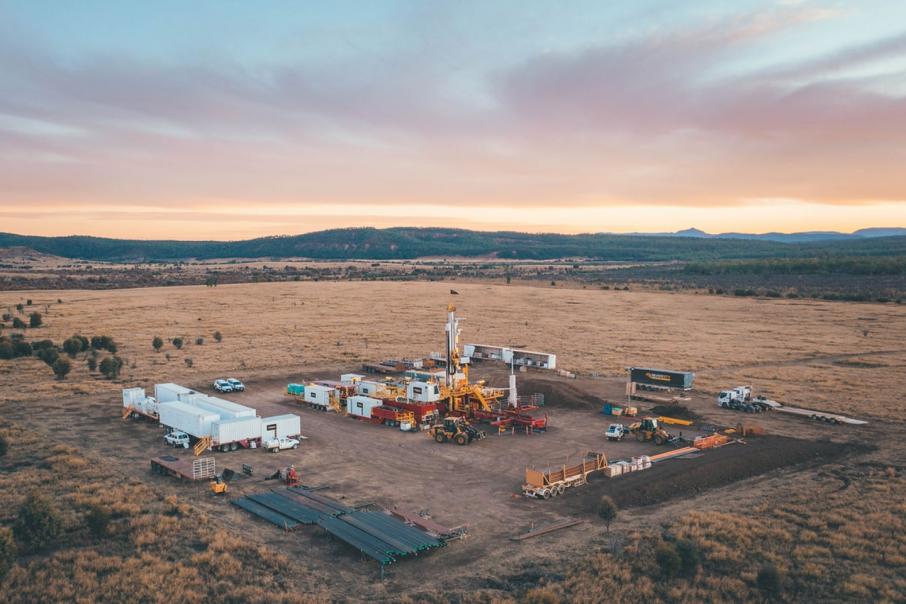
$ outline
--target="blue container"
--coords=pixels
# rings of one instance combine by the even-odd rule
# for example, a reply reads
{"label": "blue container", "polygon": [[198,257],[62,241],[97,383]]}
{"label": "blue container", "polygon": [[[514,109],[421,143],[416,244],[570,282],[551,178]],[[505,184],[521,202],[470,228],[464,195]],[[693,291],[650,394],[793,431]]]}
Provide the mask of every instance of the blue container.
{"label": "blue container", "polygon": [[603,407],[601,412],[606,415],[611,415],[612,413],[612,409],[613,407],[611,403],[604,403]]}

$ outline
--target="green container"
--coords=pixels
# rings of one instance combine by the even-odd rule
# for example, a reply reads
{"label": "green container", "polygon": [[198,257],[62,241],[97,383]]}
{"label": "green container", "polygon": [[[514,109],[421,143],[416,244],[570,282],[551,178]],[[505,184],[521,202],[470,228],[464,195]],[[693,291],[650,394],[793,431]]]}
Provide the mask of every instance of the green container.
{"label": "green container", "polygon": [[303,384],[291,383],[287,385],[287,393],[291,395],[298,396],[303,396],[304,394],[305,388]]}

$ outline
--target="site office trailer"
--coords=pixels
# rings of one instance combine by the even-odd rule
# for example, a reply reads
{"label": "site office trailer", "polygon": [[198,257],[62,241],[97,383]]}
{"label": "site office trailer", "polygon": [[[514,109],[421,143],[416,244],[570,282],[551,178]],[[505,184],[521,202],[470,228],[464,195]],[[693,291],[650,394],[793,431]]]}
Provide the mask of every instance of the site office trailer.
{"label": "site office trailer", "polygon": [[327,386],[315,385],[306,385],[304,393],[304,399],[308,404],[326,408],[330,403],[330,398],[331,394],[335,389]]}
{"label": "site office trailer", "polygon": [[222,419],[212,424],[211,437],[213,447],[228,445],[234,443],[238,443],[245,447],[256,447],[262,435],[262,419],[258,417],[241,417],[239,418]]}
{"label": "site office trailer", "polygon": [[180,397],[196,394],[195,391],[180,385],[172,383],[155,384],[155,397],[159,403],[175,402],[180,400]]}
{"label": "site office trailer", "polygon": [[347,413],[354,416],[369,419],[372,417],[372,409],[382,406],[382,400],[361,395],[356,395],[346,398]]}
{"label": "site office trailer", "polygon": [[387,394],[388,388],[384,383],[372,381],[367,381],[363,380],[356,383],[356,393],[363,396],[377,398],[385,396]]}
{"label": "site office trailer", "polygon": [[263,441],[266,441],[279,438],[296,437],[301,434],[301,420],[299,416],[294,414],[283,414],[283,415],[267,417],[261,419],[261,437]]}
{"label": "site office trailer", "polygon": [[176,401],[172,402],[164,403],[159,406],[161,424],[171,429],[178,430],[197,438],[202,438],[211,435],[213,425],[221,420],[221,415],[192,405]]}

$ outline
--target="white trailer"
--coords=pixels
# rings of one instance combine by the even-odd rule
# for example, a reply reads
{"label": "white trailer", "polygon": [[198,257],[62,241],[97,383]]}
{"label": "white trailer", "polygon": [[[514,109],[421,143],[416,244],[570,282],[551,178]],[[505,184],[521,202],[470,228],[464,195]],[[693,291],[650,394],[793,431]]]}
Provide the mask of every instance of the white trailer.
{"label": "white trailer", "polygon": [[196,392],[192,390],[174,383],[164,383],[162,384],[156,384],[154,397],[159,403],[163,403],[179,401],[181,396],[191,395]]}
{"label": "white trailer", "polygon": [[144,389],[139,387],[127,388],[122,391],[123,396],[124,418],[130,415],[134,417],[143,416],[148,417],[155,420],[159,419],[159,404],[155,398],[147,396]]}
{"label": "white trailer", "polygon": [[182,402],[175,401],[159,404],[160,423],[170,429],[182,431],[196,438],[210,437],[213,423],[221,421],[220,415]]}
{"label": "white trailer", "polygon": [[437,383],[417,381],[412,381],[407,386],[407,398],[412,401],[428,403],[435,402],[440,400],[440,389]]}
{"label": "white trailer", "polygon": [[348,373],[346,374],[341,374],[340,378],[340,382],[345,385],[350,385],[355,384],[363,380],[366,376],[360,374],[352,373]]}
{"label": "white trailer", "polygon": [[215,449],[219,448],[223,452],[237,449],[241,447],[246,448],[256,448],[260,445],[262,429],[262,420],[258,417],[240,417],[242,418],[223,419],[212,424],[211,437],[211,446]]}
{"label": "white trailer", "polygon": [[305,402],[311,406],[323,410],[327,410],[331,403],[331,399],[335,394],[336,390],[330,387],[315,384],[305,385],[304,398]]}
{"label": "white trailer", "polygon": [[372,409],[379,407],[383,404],[381,400],[361,395],[350,396],[346,399],[347,407],[347,414],[354,416],[369,419],[372,417]]}
{"label": "white trailer", "polygon": [[204,395],[195,395],[181,399],[181,402],[214,412],[218,413],[223,419],[250,418],[257,416],[256,410],[252,408],[215,397]]}
{"label": "white trailer", "polygon": [[281,438],[296,437],[301,434],[301,420],[299,416],[294,414],[285,414],[283,415],[267,417],[261,419],[261,438],[263,442]]}
{"label": "white trailer", "polygon": [[376,398],[385,396],[389,394],[386,384],[379,382],[362,380],[356,383],[356,393],[363,396]]}

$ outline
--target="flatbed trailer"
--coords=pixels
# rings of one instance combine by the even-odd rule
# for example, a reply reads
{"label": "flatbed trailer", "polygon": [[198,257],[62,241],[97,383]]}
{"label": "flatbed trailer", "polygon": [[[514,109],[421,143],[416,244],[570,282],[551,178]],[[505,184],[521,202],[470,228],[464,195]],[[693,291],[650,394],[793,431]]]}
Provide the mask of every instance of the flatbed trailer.
{"label": "flatbed trailer", "polygon": [[371,408],[371,420],[375,423],[383,424],[391,427],[395,427],[407,422],[412,426],[412,430],[418,430],[418,423],[416,420],[415,414],[411,411],[402,410],[394,407],[386,406],[382,406]]}
{"label": "flatbed trailer", "polygon": [[216,471],[215,457],[210,456],[188,459],[178,458],[170,454],[150,459],[151,471],[158,474],[172,476],[184,480],[190,480],[194,481],[214,478]]}
{"label": "flatbed trailer", "polygon": [[545,470],[538,470],[531,468],[525,468],[525,482],[522,488],[524,495],[546,499],[563,494],[567,488],[586,484],[588,476],[594,472],[603,470],[609,465],[605,453],[591,452],[586,454],[582,461],[575,464],[549,468]]}
{"label": "flatbed trailer", "polygon": [[815,420],[837,424],[864,425],[869,422],[848,417],[843,415],[787,406],[783,405],[775,408],[776,411],[805,417]]}

